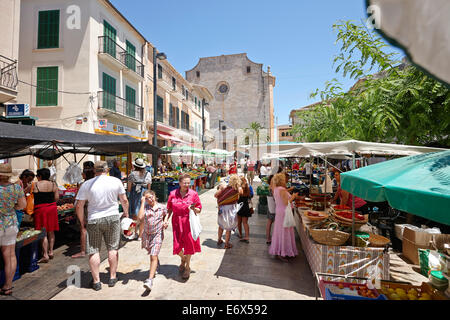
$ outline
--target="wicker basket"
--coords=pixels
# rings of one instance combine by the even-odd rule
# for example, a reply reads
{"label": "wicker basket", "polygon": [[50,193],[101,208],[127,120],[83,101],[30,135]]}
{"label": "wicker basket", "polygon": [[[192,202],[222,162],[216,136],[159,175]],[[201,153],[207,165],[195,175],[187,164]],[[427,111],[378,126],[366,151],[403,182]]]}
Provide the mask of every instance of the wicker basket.
{"label": "wicker basket", "polygon": [[312,221],[322,221],[328,218],[329,216],[328,214],[324,212],[321,212],[319,213],[324,215],[322,216],[317,216],[319,217],[311,216],[310,216],[306,213],[309,211],[314,211],[312,210],[307,210],[305,214],[304,212],[304,217]]}
{"label": "wicker basket", "polygon": [[369,240],[369,246],[374,247],[384,247],[390,243],[391,242],[390,239],[387,238],[377,234],[369,233],[369,237],[368,242]]}
{"label": "wicker basket", "polygon": [[[352,223],[350,222],[343,221],[337,218],[333,215],[331,215],[331,220],[341,225],[342,226],[348,227],[352,227]],[[362,223],[356,223],[356,220],[354,226],[355,230],[359,230],[365,223],[361,224]]]}
{"label": "wicker basket", "polygon": [[[334,246],[340,246],[344,244],[349,238],[351,234],[344,232],[340,231],[329,228],[330,229],[309,229],[311,236],[317,243],[325,245]],[[338,228],[338,225],[334,223],[332,224],[335,224]],[[330,226],[332,225],[331,223]]]}

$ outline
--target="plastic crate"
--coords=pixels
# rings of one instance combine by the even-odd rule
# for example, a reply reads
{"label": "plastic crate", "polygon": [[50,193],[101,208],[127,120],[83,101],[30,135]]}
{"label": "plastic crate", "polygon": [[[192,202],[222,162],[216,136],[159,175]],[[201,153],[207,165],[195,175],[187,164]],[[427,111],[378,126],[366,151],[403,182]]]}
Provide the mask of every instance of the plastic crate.
{"label": "plastic crate", "polygon": [[38,261],[39,255],[39,242],[41,241],[35,241],[23,247],[22,247],[20,263],[20,273],[23,274],[28,272],[30,273],[35,271],[39,269]]}
{"label": "plastic crate", "polygon": [[259,204],[263,205],[267,205],[268,204],[267,197],[268,196],[259,196]]}
{"label": "plastic crate", "polygon": [[267,214],[268,212],[268,205],[266,205],[258,204],[258,209],[257,207],[258,213],[259,214]]}

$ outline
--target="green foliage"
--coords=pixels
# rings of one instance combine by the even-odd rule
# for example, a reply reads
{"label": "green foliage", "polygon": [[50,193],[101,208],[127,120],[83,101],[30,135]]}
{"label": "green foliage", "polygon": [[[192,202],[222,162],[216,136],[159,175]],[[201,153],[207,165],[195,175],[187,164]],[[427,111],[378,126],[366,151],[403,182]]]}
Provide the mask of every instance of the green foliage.
{"label": "green foliage", "polygon": [[[336,24],[332,27],[337,31],[337,43],[342,43],[341,52],[333,61],[337,64],[336,72],[342,72],[344,76],[348,75],[358,81],[350,91],[344,92],[340,83],[335,79],[326,83],[323,91],[316,90],[310,97],[314,98],[320,96],[322,103],[308,111],[298,112],[298,124],[294,125],[292,132],[298,141],[307,141],[312,142],[354,139],[367,141],[450,147],[450,90],[444,85],[428,76],[412,65],[399,67],[394,55],[383,52],[385,45],[380,38],[373,35],[363,27],[349,21]],[[379,72],[370,76],[369,72]]]}

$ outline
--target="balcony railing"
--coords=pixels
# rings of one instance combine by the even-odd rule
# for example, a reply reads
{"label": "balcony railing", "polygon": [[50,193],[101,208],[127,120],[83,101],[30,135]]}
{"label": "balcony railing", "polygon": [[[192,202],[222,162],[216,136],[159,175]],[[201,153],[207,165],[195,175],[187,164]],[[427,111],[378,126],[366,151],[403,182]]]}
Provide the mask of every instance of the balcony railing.
{"label": "balcony railing", "polygon": [[137,104],[127,101],[124,99],[116,96],[105,91],[98,91],[98,109],[105,109],[113,112],[139,121],[143,121],[143,108]]}
{"label": "balcony railing", "polygon": [[15,61],[1,55],[0,56],[0,85],[16,91],[18,82],[17,69],[17,61]]}
{"label": "balcony railing", "polygon": [[105,36],[99,36],[99,53],[105,53],[109,55],[124,65],[129,69],[135,72],[142,77],[144,77],[144,65],[140,62],[123,48],[117,44],[114,40],[109,37]]}
{"label": "balcony railing", "polygon": [[[191,134],[194,134],[194,128],[190,126],[188,127],[190,128],[182,128],[181,125],[181,118],[179,121],[179,126],[177,126],[177,124],[176,119],[175,119],[165,112],[157,112],[157,122],[158,122],[165,125],[170,126],[174,128],[180,129]],[[152,124],[153,124],[153,113],[152,111],[150,115],[149,113],[148,121]]]}

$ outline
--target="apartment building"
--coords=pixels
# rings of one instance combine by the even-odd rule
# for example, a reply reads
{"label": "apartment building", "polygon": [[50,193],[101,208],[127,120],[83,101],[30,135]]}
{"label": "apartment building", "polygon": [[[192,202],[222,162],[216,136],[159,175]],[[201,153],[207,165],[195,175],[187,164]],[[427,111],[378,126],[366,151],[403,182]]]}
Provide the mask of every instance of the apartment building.
{"label": "apartment building", "polygon": [[288,125],[290,124],[286,125],[280,125],[277,127],[278,133],[278,141],[290,141],[290,142],[294,141],[292,133],[290,132],[292,129],[292,125]]}
{"label": "apartment building", "polygon": [[[157,67],[157,122],[158,146],[188,145],[201,149],[203,145],[202,140],[204,136],[205,142],[210,142],[213,136],[209,130],[210,120],[209,103],[213,98],[208,89],[202,86],[191,84],[172,66],[168,60],[158,60]],[[153,114],[149,114],[147,125],[149,129],[149,137],[153,138]],[[153,87],[153,81],[147,81],[147,87]],[[149,99],[153,99],[153,95],[149,93]]]}
{"label": "apartment building", "polygon": [[144,59],[147,41],[108,1],[102,0],[89,1],[79,0],[69,2],[60,0],[21,0],[20,52],[19,59],[23,61],[19,69],[19,78],[27,84],[21,83],[18,98],[22,102],[29,103],[32,115],[38,118],[36,125],[103,134],[127,134],[139,139],[147,139],[143,107]]}

